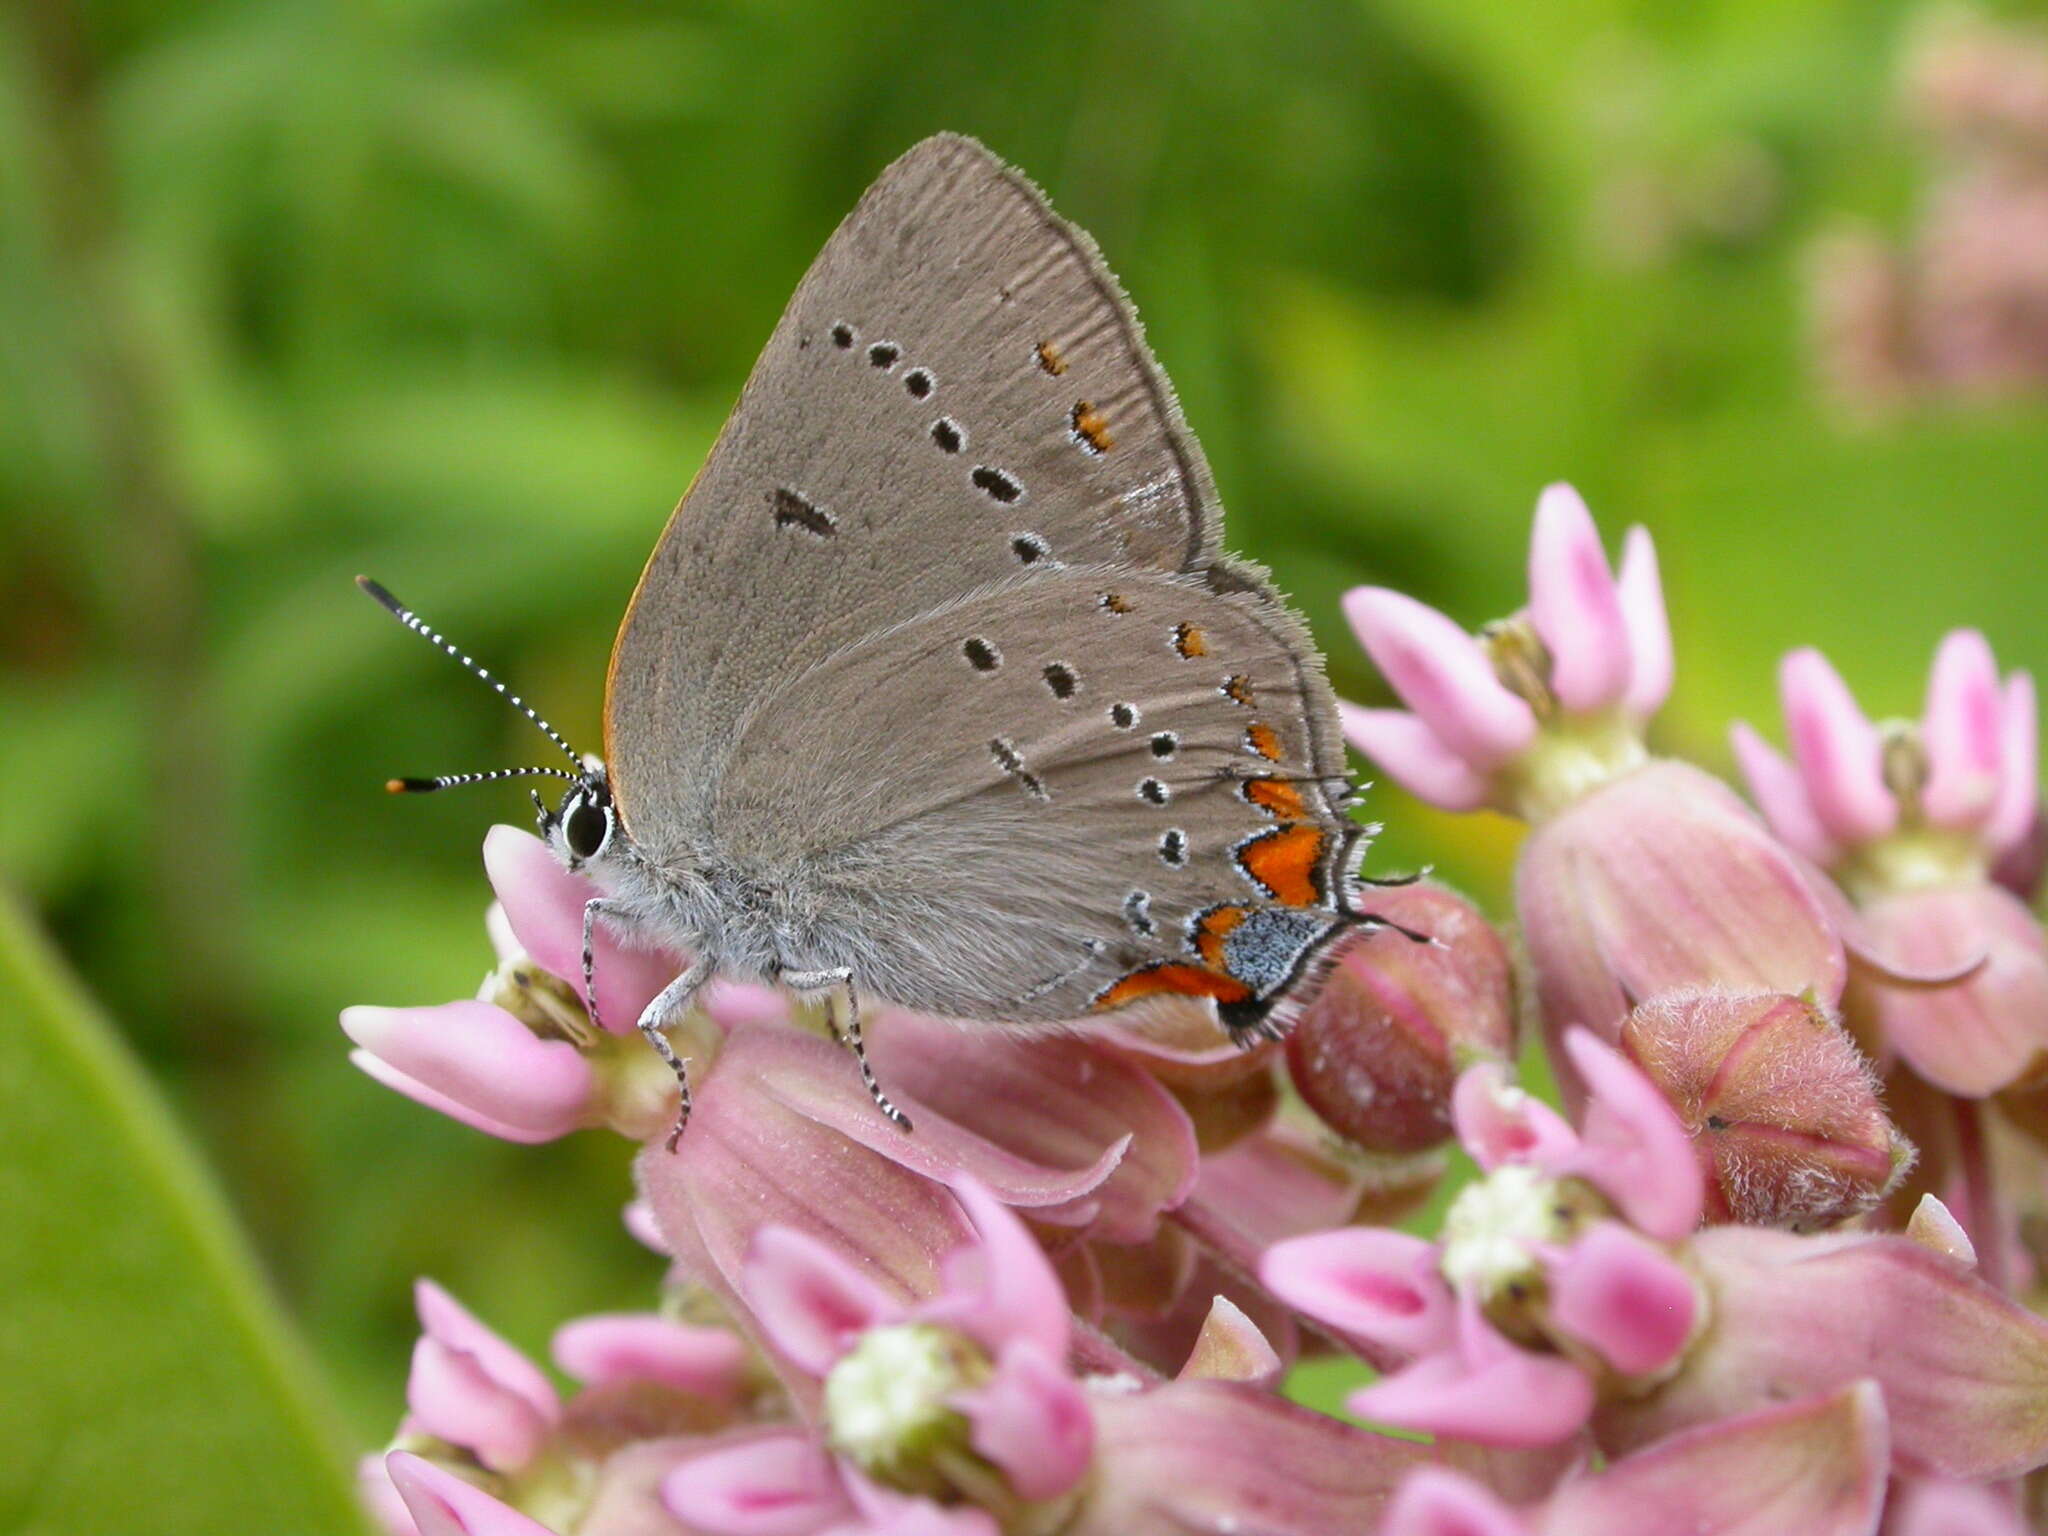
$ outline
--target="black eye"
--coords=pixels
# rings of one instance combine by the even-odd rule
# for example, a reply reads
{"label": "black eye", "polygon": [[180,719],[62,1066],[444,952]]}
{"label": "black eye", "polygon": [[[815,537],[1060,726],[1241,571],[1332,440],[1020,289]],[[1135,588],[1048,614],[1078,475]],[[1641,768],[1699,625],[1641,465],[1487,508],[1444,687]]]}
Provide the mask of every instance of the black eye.
{"label": "black eye", "polygon": [[563,819],[563,832],[566,845],[572,855],[579,859],[595,858],[607,841],[611,827],[610,809],[579,795],[568,808]]}

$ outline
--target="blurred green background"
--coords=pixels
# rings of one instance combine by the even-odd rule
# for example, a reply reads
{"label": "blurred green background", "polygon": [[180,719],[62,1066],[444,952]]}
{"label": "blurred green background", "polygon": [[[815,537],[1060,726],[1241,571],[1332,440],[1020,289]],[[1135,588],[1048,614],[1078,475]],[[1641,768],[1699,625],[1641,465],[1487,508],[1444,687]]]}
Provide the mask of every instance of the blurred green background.
{"label": "blurred green background", "polygon": [[[601,1133],[536,1151],[493,1143],[379,1089],[346,1065],[338,1009],[468,995],[488,964],[478,843],[492,820],[527,820],[518,786],[403,802],[380,793],[386,775],[530,761],[526,725],[364,602],[348,577],[375,572],[519,686],[578,741],[594,743],[609,639],[642,562],[804,266],[879,167],[938,128],[979,134],[1094,232],[1140,306],[1224,488],[1233,545],[1269,563],[1309,615],[1351,697],[1377,690],[1337,614],[1340,593],[1366,579],[1405,587],[1474,625],[1519,603],[1527,517],[1543,482],[1575,480],[1611,535],[1640,520],[1657,534],[1678,635],[1680,678],[1661,744],[1722,767],[1728,718],[1769,719],[1775,655],[1809,640],[1835,653],[1873,710],[1908,711],[1937,635],[1976,622],[2010,665],[2048,666],[2040,571],[2048,412],[2025,404],[1850,423],[1819,397],[1808,355],[1801,271],[1809,240],[1847,215],[1902,232],[1925,193],[1926,160],[1896,107],[1896,64],[1915,12],[1873,0],[1594,0],[1516,5],[1340,0],[1243,7],[1188,0],[966,6],[929,0],[692,5],[521,0],[23,0],[0,11],[0,863],[175,1103],[338,1391],[347,1437],[381,1442],[399,1412],[414,1274],[432,1274],[529,1347],[574,1310],[645,1305],[658,1269],[619,1227],[629,1149]],[[1514,834],[1494,818],[1445,819],[1383,790],[1381,869],[1425,861],[1496,901]]]}

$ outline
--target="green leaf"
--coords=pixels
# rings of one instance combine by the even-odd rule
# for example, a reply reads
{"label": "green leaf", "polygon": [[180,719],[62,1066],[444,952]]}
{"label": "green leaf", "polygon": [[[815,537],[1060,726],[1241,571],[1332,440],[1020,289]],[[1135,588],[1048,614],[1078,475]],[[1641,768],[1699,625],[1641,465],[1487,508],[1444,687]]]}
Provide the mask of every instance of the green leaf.
{"label": "green leaf", "polygon": [[157,1536],[248,1531],[357,1535],[365,1528],[312,1369],[288,1331],[215,1189],[112,1029],[83,996],[12,900],[0,896],[0,1352],[0,1531],[12,1536],[64,1536],[146,1530]]}

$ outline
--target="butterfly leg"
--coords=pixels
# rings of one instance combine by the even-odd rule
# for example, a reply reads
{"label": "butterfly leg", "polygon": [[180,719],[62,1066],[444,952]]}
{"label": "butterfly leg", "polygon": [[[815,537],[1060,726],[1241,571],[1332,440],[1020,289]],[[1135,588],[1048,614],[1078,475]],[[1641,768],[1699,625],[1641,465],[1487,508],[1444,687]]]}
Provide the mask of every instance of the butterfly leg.
{"label": "butterfly leg", "polygon": [[675,1075],[680,1095],[677,1119],[666,1141],[666,1150],[674,1153],[693,1109],[686,1060],[678,1056],[666,1034],[667,1026],[684,1015],[692,1004],[696,995],[710,978],[714,968],[708,959],[698,959],[671,981],[644,1009],[638,1021],[639,1031]]}
{"label": "butterfly leg", "polygon": [[596,919],[611,910],[605,897],[595,897],[585,902],[583,910],[583,923],[581,961],[584,1006],[593,1026],[603,1028],[594,992],[594,932]]}
{"label": "butterfly leg", "polygon": [[875,1076],[865,1050],[859,1004],[851,985],[851,971],[843,968],[808,972],[788,971],[781,972],[781,980],[794,989],[808,992],[830,987],[844,1004],[844,1022],[834,1021],[835,1032],[854,1055],[864,1085],[873,1101],[887,1119],[906,1133],[913,1129],[911,1121],[886,1095]]}

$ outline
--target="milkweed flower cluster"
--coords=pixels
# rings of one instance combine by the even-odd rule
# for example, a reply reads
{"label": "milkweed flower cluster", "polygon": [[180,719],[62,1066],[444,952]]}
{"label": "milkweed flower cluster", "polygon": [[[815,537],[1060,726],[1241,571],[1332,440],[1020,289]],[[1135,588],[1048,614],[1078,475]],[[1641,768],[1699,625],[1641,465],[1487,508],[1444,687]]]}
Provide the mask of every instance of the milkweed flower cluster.
{"label": "milkweed flower cluster", "polygon": [[[1650,535],[1633,529],[1614,568],[1584,502],[1560,485],[1538,502],[1527,609],[1475,633],[1400,593],[1361,588],[1345,608],[1399,707],[1344,707],[1349,737],[1391,777],[1437,806],[1525,820],[1509,925],[1433,881],[1373,889],[1365,901],[1390,923],[1341,949],[1290,1040],[1240,1053],[1195,1009],[1031,1038],[872,1009],[871,1057],[917,1132],[883,1121],[823,1018],[762,987],[714,986],[675,1034],[697,1089],[688,1134],[669,1152],[674,1079],[625,1027],[686,960],[598,942],[596,1027],[581,984],[583,883],[527,834],[500,827],[485,842],[495,964],[476,999],[422,1008],[350,1008],[342,1023],[370,1077],[490,1135],[533,1144],[600,1127],[641,1144],[631,1224],[667,1264],[646,1311],[572,1320],[553,1339],[553,1376],[427,1281],[397,1437],[362,1469],[366,1499],[397,1536],[1122,1536],[1232,1530],[1278,1536],[2013,1535],[2048,1451],[2048,1328],[2018,1298],[2032,1271],[2020,1236],[2015,1127],[2048,1142],[2048,948],[2022,897],[2039,844],[2033,687],[1968,630],[1942,642],[1920,720],[1874,723],[1816,652],[1785,661],[1786,752],[1740,726],[1735,749],[1757,809],[1704,769],[1652,753],[1644,730],[1672,687],[1673,657]],[[1295,1360],[1344,1354],[1377,1374],[1349,1402],[1368,1429],[1299,1408],[1284,1393]],[[1562,1108],[1524,1087],[1514,1065],[1539,1029]]]}

